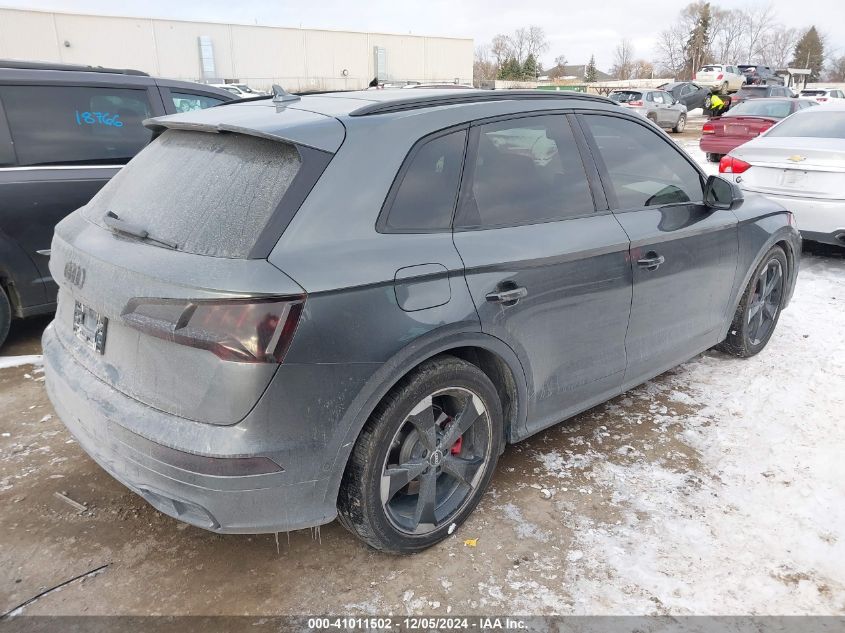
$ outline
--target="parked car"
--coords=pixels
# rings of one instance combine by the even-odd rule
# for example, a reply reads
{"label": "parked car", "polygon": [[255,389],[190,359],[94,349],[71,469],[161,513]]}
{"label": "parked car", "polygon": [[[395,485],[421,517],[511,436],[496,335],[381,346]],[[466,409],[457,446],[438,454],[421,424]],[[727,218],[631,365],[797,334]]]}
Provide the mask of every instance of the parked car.
{"label": "parked car", "polygon": [[796,98],[790,89],[784,86],[768,85],[763,85],[755,86],[747,85],[742,88],[732,96],[732,107],[746,100],[751,99],[775,97],[779,97]]}
{"label": "parked car", "polygon": [[675,100],[670,93],[660,90],[638,89],[620,89],[612,91],[609,98],[616,103],[641,115],[660,127],[671,130],[676,133],[680,133],[685,129],[687,114],[687,107]]}
{"label": "parked car", "polygon": [[0,346],[7,336],[10,320],[54,311],[57,288],[47,267],[54,225],[71,211],[84,205],[131,157],[149,142],[152,133],[141,124],[146,117],[203,108],[233,100],[232,94],[199,84],[154,78],[138,71],[0,60]]}
{"label": "parked car", "polygon": [[739,184],[745,191],[761,193],[792,211],[804,239],[845,247],[845,147],[845,103],[838,102],[829,105],[804,109],[785,119],[758,138],[735,149],[721,160],[719,171]]}
{"label": "parked car", "polygon": [[746,64],[737,66],[744,77],[744,83],[754,85],[770,85],[774,84],[783,86],[785,82],[783,77],[777,75],[770,67],[764,65]]}
{"label": "parked car", "polygon": [[803,89],[800,94],[803,97],[812,99],[821,104],[829,103],[839,99],[845,99],[845,90],[837,88],[822,88],[818,89]]}
{"label": "parked car", "polygon": [[247,84],[237,83],[224,83],[222,84],[207,84],[216,88],[224,90],[241,98],[249,98],[268,95],[268,93],[250,88]]}
{"label": "parked car", "polygon": [[671,94],[674,99],[687,107],[687,111],[698,108],[703,108],[706,98],[711,92],[709,89],[692,82],[673,82],[659,86],[660,89]]}
{"label": "parked car", "polygon": [[719,162],[722,157],[738,146],[758,136],[784,118],[804,108],[817,106],[816,102],[805,99],[777,98],[750,99],[742,102],[720,117],[712,119],[704,123],[700,140],[700,149],[707,153],[707,159],[712,162]]}
{"label": "parked car", "polygon": [[745,84],[746,78],[736,66],[724,64],[710,64],[702,67],[695,75],[694,81],[701,85],[724,94],[738,90]]}
{"label": "parked car", "polygon": [[763,350],[793,290],[801,242],[785,209],[713,175],[709,177],[656,126],[596,95],[529,91],[397,91],[275,97],[283,108],[259,101],[155,119],[149,123],[158,137],[90,202],[57,226],[50,267],[62,284],[57,315],[42,338],[47,390],[56,410],[82,447],[108,472],[169,516],[220,533],[279,532],[339,520],[377,550],[405,553],[421,550],[445,538],[468,517],[483,494],[506,443],[513,443],[620,393],[715,345],[743,357]]}

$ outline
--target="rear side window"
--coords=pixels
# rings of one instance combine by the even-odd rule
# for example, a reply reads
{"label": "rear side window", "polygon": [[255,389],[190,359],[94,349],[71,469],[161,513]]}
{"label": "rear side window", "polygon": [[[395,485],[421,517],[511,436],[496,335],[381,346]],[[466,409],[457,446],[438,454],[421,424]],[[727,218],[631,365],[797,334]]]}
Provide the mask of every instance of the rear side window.
{"label": "rear side window", "polygon": [[224,103],[222,99],[215,98],[203,95],[187,93],[182,93],[171,91],[171,98],[174,107],[177,112],[186,112],[208,108],[219,104]]}
{"label": "rear side window", "polygon": [[617,200],[616,209],[630,209],[674,203],[701,202],[703,198],[703,186],[699,172],[668,142],[657,133],[638,123],[617,117],[594,115],[584,115],[583,119],[594,139],[610,180],[610,184]]}
{"label": "rear side window", "polygon": [[145,149],[106,185],[85,208],[85,217],[104,227],[103,217],[108,211],[116,214],[120,219],[140,226],[153,237],[175,243],[180,251],[217,257],[244,258],[248,256],[299,170],[301,162],[299,153],[293,145],[240,134],[168,130]]}
{"label": "rear side window", "polygon": [[46,86],[0,86],[0,99],[3,103],[20,166],[60,164],[124,164],[149,142],[152,133],[142,126],[142,121],[152,115],[146,90],[90,87]]}
{"label": "rear side window", "polygon": [[460,181],[466,140],[466,130],[460,130],[428,140],[414,151],[400,173],[400,181],[388,203],[389,210],[383,227],[390,231],[421,232],[450,229]]}
{"label": "rear side window", "polygon": [[456,226],[474,229],[547,222],[585,215],[595,210],[584,167],[568,121],[562,114],[521,118],[483,125],[473,128],[475,151],[468,159],[469,186],[462,188],[462,198]]}

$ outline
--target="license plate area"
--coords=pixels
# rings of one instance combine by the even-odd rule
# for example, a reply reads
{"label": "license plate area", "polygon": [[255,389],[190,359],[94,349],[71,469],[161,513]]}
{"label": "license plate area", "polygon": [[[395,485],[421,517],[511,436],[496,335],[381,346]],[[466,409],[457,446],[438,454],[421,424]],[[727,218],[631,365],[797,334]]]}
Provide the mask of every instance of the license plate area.
{"label": "license plate area", "polygon": [[103,354],[105,345],[107,331],[108,319],[90,308],[77,301],[74,306],[73,325],[73,331],[76,337],[89,347],[99,354]]}
{"label": "license plate area", "polygon": [[796,170],[787,170],[782,171],[780,185],[789,187],[792,186],[801,185],[807,176],[807,172]]}

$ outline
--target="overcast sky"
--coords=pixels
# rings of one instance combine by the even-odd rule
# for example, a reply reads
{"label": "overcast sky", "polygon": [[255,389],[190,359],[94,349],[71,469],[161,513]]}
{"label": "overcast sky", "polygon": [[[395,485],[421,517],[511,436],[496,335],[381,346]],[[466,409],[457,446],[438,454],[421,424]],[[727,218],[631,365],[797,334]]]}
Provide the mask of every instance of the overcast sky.
{"label": "overcast sky", "polygon": [[[0,6],[88,13],[262,24],[266,25],[470,37],[478,44],[489,42],[495,34],[510,31],[519,26],[536,24],[545,28],[551,46],[542,59],[546,68],[558,54],[564,54],[570,63],[585,63],[594,52],[599,67],[606,70],[613,64],[613,49],[623,36],[632,40],[636,55],[650,60],[657,33],[674,21],[687,0],[584,0],[580,2],[545,0],[429,0],[422,2],[391,0],[124,0],[27,0],[23,2],[0,0]],[[772,0],[779,21],[785,25],[802,28],[814,24],[827,36],[829,47],[839,54],[845,54],[845,0]],[[712,3],[723,8],[765,6],[766,0],[719,0]]]}

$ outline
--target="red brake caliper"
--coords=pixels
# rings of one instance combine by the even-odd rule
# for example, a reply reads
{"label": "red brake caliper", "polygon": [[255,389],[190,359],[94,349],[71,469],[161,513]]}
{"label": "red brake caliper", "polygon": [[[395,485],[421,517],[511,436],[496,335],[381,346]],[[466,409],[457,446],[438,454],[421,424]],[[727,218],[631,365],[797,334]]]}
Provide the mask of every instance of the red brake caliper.
{"label": "red brake caliper", "polygon": [[449,452],[453,455],[459,455],[461,451],[462,447],[462,436],[460,436],[451,448]]}

